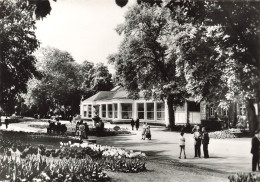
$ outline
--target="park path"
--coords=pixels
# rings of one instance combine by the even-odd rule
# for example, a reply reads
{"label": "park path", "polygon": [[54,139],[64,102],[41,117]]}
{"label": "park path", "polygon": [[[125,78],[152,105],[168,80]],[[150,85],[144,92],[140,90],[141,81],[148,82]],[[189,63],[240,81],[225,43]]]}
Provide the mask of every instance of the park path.
{"label": "park path", "polygon": [[[91,136],[90,138],[96,139],[97,144],[113,146],[123,148],[130,150],[145,152],[149,158],[148,167],[152,171],[151,176],[159,176],[160,181],[190,181],[188,179],[195,179],[191,181],[225,181],[230,174],[238,172],[251,172],[251,156],[250,152],[251,144],[251,138],[221,139],[210,139],[209,150],[210,159],[198,158],[194,158],[194,142],[192,134],[185,134],[186,142],[186,151],[187,159],[178,159],[179,155],[179,145],[178,141],[179,137],[179,132],[170,132],[161,127],[151,126],[152,140],[141,140],[141,130],[137,131],[132,131],[132,135],[123,135],[107,137],[99,137]],[[8,130],[35,132],[46,132],[46,129],[33,128],[28,126],[28,125],[37,123],[35,122],[25,122],[21,123],[9,124]],[[147,178],[147,175],[143,174],[135,174],[137,180],[142,179],[142,181],[157,181],[159,180]],[[105,123],[105,127],[110,128],[116,126],[115,124]],[[130,130],[130,126],[128,125],[116,124],[122,128],[126,128]],[[173,170],[174,172],[174,180],[170,180],[169,176]],[[110,175],[115,177],[119,174],[110,172]],[[0,129],[5,130],[5,125],[1,125]],[[121,175],[120,181],[127,176]],[[39,124],[45,124],[48,122],[37,122]],[[189,173],[187,178],[183,180],[187,174],[187,169]],[[61,123],[70,124],[66,120]],[[133,180],[124,180],[128,182]]]}

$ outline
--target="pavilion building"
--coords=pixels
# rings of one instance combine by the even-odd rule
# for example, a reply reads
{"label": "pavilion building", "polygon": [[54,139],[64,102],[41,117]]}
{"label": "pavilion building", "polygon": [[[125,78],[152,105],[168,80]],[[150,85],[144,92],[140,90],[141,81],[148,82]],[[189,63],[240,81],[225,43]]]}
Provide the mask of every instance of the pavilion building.
{"label": "pavilion building", "polygon": [[[132,118],[135,119],[139,118],[140,122],[154,123],[168,126],[169,122],[168,109],[167,105],[164,101],[160,101],[146,100],[143,94],[139,92],[139,99],[136,100],[129,98],[127,91],[123,88],[118,86],[110,91],[101,91],[89,98],[81,102],[80,107],[80,112],[81,118],[89,120],[93,118],[96,112],[102,120],[110,121],[114,123],[119,122],[129,122]],[[179,107],[175,108],[175,124],[184,124],[188,123],[193,124],[201,124],[201,114],[200,112],[201,108],[201,104],[196,104],[195,102],[187,100],[183,107]]]}

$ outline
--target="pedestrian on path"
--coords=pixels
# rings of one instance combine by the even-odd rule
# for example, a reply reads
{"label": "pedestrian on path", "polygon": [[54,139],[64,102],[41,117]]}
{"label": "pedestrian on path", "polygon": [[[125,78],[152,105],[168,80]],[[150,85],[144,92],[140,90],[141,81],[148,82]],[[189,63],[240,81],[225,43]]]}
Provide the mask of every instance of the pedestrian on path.
{"label": "pedestrian on path", "polygon": [[209,138],[208,132],[207,132],[205,127],[203,127],[202,130],[202,140],[203,148],[204,158],[209,158],[208,150]]}
{"label": "pedestrian on path", "polygon": [[139,128],[139,123],[140,125],[139,120],[139,118],[137,118],[135,123],[136,129],[137,131]]}
{"label": "pedestrian on path", "polygon": [[183,150],[184,155],[184,159],[186,159],[185,146],[185,141],[184,132],[180,132],[182,133],[179,135],[181,135],[179,140],[180,150],[180,154],[179,159],[181,159],[181,156]]}
{"label": "pedestrian on path", "polygon": [[259,142],[260,138],[260,133],[258,130],[257,132],[256,130],[255,135],[252,139],[252,143],[251,152],[253,156],[252,157],[252,171],[256,171],[257,170],[257,166],[259,171],[260,170],[259,167],[259,152],[260,140]]}
{"label": "pedestrian on path", "polygon": [[194,157],[199,157],[200,159],[201,155],[201,148],[200,150],[201,146],[201,134],[199,130],[199,126],[198,126],[195,131],[194,134],[194,141],[195,155]]}
{"label": "pedestrian on path", "polygon": [[145,140],[146,136],[146,132],[147,126],[146,122],[143,123],[142,134],[142,140]]}
{"label": "pedestrian on path", "polygon": [[6,129],[8,129],[8,126],[9,122],[7,118],[7,116],[5,120]]}
{"label": "pedestrian on path", "polygon": [[134,129],[135,123],[133,117],[131,120],[131,125],[133,131]]}

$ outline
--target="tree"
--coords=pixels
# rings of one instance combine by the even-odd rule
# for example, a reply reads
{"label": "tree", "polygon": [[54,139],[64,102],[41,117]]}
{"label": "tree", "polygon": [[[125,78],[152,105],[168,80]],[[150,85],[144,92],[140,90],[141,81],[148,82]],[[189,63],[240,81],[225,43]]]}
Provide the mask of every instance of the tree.
{"label": "tree", "polygon": [[30,78],[40,76],[39,72],[35,69],[35,64],[36,58],[31,54],[39,47],[39,43],[35,35],[35,21],[32,17],[34,11],[28,7],[25,1],[1,1],[0,6],[0,49],[0,107],[10,108],[9,104],[12,104],[16,97],[18,93],[26,92],[26,83]]}
{"label": "tree", "polygon": [[168,51],[169,45],[167,41],[170,30],[167,19],[172,15],[168,8],[162,8],[156,5],[151,6],[150,4],[142,4],[131,7],[126,15],[124,24],[120,25],[117,30],[118,30],[119,34],[124,34],[124,39],[120,46],[118,53],[110,56],[109,61],[115,65],[118,76],[119,75],[121,84],[129,91],[131,97],[137,98],[140,91],[144,91],[145,98],[149,99],[166,100],[169,113],[169,122],[168,126],[172,129],[175,124],[174,111],[173,106],[178,106],[183,104],[186,96],[184,75],[182,71],[177,69],[176,64],[176,58],[174,55],[168,56]]}
{"label": "tree", "polygon": [[[255,99],[259,104],[260,78],[259,71],[260,67],[259,56],[259,31],[257,31],[259,26],[260,2],[243,1],[235,2],[219,2],[187,1],[185,0],[177,2],[172,1],[168,5],[174,13],[178,15],[178,19],[181,25],[190,24],[194,30],[194,34],[192,39],[186,40],[182,38],[179,39],[180,50],[180,54],[184,61],[191,65],[188,67],[191,73],[191,78],[195,78],[199,75],[198,81],[192,83],[191,91],[195,94],[199,90],[203,99],[212,98],[217,100],[227,94],[242,98],[247,102],[250,124],[251,133],[255,130],[257,122],[253,104]],[[205,79],[216,84],[205,84]],[[224,90],[220,90],[222,84]],[[218,95],[215,98],[213,94]],[[200,70],[208,70],[205,72]],[[214,80],[210,79],[214,76]],[[234,84],[235,81],[239,85]]]}
{"label": "tree", "polygon": [[82,94],[82,98],[83,100],[86,99],[100,91],[108,91],[112,89],[113,87],[112,79],[112,75],[109,72],[108,68],[103,63],[99,63],[96,65],[93,64],[93,63],[86,61],[84,61],[82,65],[82,71],[83,81],[81,86]]}
{"label": "tree", "polygon": [[55,48],[43,48],[38,51],[36,55],[38,60],[37,67],[43,76],[41,80],[33,79],[28,83],[28,91],[26,103],[30,105],[37,105],[38,109],[41,114],[46,114],[49,109],[52,108],[58,110],[64,110],[65,113],[66,108],[71,107],[75,114],[79,108],[79,104],[81,96],[81,92],[80,87],[82,81],[80,75],[79,77],[80,66],[77,64],[69,53],[65,51],[61,51]]}

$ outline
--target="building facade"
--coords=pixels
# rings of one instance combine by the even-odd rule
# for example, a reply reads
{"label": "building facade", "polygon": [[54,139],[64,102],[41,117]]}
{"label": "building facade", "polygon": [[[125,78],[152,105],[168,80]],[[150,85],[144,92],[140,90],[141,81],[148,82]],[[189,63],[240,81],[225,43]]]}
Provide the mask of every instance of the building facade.
{"label": "building facade", "polygon": [[[80,114],[83,119],[92,119],[96,112],[102,120],[105,120],[115,122],[129,122],[132,118],[135,119],[139,118],[140,122],[144,122],[162,124],[167,126],[169,123],[168,108],[166,102],[160,101],[146,100],[141,92],[138,100],[134,100],[128,97],[128,93],[125,89],[120,87],[116,87],[110,91],[103,91],[99,92],[93,96],[81,102],[80,107]],[[200,124],[201,120],[200,115],[200,104],[193,104],[196,102],[187,101],[183,107],[179,107],[175,108],[175,120],[176,124],[184,124],[188,123],[193,124]]]}

